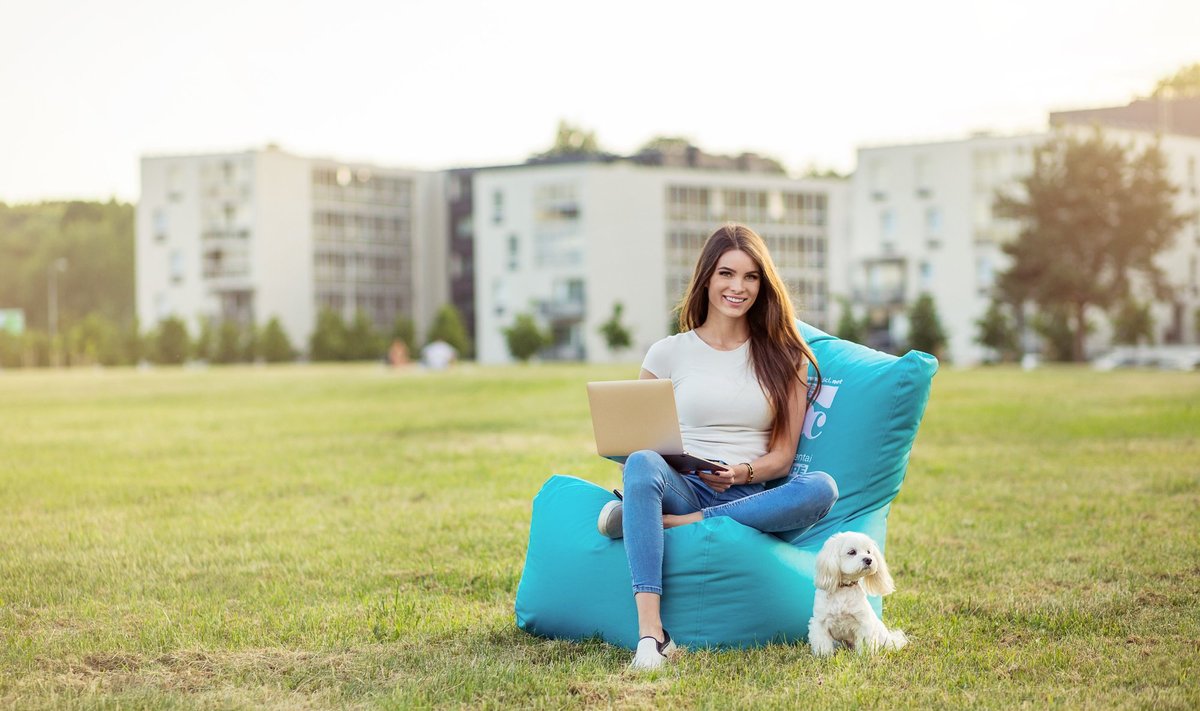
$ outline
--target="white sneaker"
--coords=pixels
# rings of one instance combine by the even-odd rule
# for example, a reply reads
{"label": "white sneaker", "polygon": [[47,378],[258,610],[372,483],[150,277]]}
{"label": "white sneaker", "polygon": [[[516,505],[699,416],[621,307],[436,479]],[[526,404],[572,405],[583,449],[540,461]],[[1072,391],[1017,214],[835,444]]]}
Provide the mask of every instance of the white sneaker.
{"label": "white sneaker", "polygon": [[601,510],[598,518],[597,525],[598,531],[603,535],[611,539],[619,539],[623,537],[622,519],[623,515],[623,503],[619,500],[614,500],[605,504]]}
{"label": "white sneaker", "polygon": [[630,670],[645,671],[659,669],[665,666],[668,660],[668,656],[676,652],[676,647],[668,632],[664,629],[664,640],[660,642],[652,636],[642,637],[639,641],[634,658],[630,665]]}

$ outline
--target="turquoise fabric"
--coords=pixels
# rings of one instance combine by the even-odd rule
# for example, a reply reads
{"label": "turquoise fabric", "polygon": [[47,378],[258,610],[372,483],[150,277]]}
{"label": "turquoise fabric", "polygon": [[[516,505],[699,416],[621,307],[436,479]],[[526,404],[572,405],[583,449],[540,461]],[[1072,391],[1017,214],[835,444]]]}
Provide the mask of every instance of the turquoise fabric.
{"label": "turquoise fabric", "polygon": [[[677,642],[693,647],[740,647],[805,640],[814,597],[813,568],[817,551],[828,536],[843,530],[863,531],[885,546],[887,514],[904,476],[912,444],[928,399],[937,361],[930,355],[913,351],[899,358],[838,339],[801,323],[822,370],[823,392],[808,414],[793,470],[811,469],[828,472],[838,483],[839,499],[827,517],[804,534],[769,536],[723,517],[665,531],[663,620]],[[603,538],[596,530],[597,513],[614,496],[603,488],[574,477],[553,476],[535,497],[526,560],[515,603],[517,624],[522,629],[541,636],[572,639],[598,638],[631,649],[637,644],[636,613],[623,541]]]}

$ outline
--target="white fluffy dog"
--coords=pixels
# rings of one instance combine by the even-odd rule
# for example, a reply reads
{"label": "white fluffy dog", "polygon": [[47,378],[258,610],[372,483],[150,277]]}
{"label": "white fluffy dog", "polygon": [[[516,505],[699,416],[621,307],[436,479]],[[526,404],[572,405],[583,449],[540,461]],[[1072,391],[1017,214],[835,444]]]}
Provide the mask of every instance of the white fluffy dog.
{"label": "white fluffy dog", "polygon": [[843,532],[830,537],[819,552],[816,562],[814,613],[809,624],[809,641],[814,655],[825,656],[833,654],[839,643],[860,652],[872,652],[882,649],[899,649],[907,643],[907,638],[901,630],[888,630],[869,605],[867,595],[888,595],[894,591],[894,583],[878,545],[869,537],[861,533]]}

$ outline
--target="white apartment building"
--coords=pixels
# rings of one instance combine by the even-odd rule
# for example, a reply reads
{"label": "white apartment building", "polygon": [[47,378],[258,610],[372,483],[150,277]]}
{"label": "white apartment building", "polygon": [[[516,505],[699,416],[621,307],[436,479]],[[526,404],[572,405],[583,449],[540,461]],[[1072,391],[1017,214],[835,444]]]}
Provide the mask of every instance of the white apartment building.
{"label": "white apartment building", "polygon": [[304,350],[321,308],[332,308],[349,321],[358,310],[366,313],[380,330],[389,331],[397,315],[414,318],[421,333],[448,296],[444,227],[443,175],[292,155],[273,147],[241,153],[144,157],[141,162],[141,188],[136,227],[136,299],[139,321],[147,328],[172,315],[184,318],[194,334],[202,317],[260,324],[278,316],[294,346]]}
{"label": "white apartment building", "polygon": [[[672,312],[689,280],[704,241],[715,228],[726,221],[745,223],[763,236],[793,296],[800,317],[827,329],[831,321],[830,295],[844,289],[845,259],[839,250],[847,230],[847,182],[837,179],[793,179],[781,174],[640,165],[626,160],[538,164],[479,170],[474,177],[476,348],[480,362],[499,363],[511,361],[503,331],[522,313],[530,313],[555,336],[546,357],[598,361],[638,359],[653,342],[671,333]],[[618,302],[623,305],[622,321],[632,332],[634,346],[627,352],[611,355],[599,330]]]}
{"label": "white apartment building", "polygon": [[1013,189],[1021,177],[1031,172],[1033,148],[1046,138],[1041,134],[1006,137],[979,135],[963,140],[924,144],[862,148],[858,149],[858,168],[851,181],[851,236],[849,243],[852,301],[867,312],[876,331],[869,338],[873,346],[891,348],[904,344],[908,335],[907,310],[923,291],[932,295],[948,339],[948,357],[956,363],[980,362],[984,351],[975,341],[975,321],[987,310],[997,272],[1005,266],[1000,243],[1017,235],[1017,224],[993,217],[992,207],[997,189]]}
{"label": "white apartment building", "polygon": [[[904,344],[908,331],[906,311],[923,291],[932,294],[948,338],[948,358],[957,364],[974,364],[986,357],[985,349],[976,342],[977,322],[989,305],[996,276],[1009,265],[999,245],[1017,235],[1019,224],[993,215],[992,206],[998,189],[1016,194],[1020,179],[1032,171],[1033,149],[1051,138],[1049,133],[1002,137],[982,134],[957,141],[863,148],[858,150],[858,169],[852,180],[850,257],[854,302],[869,313],[880,330],[873,334],[874,345],[885,347]],[[1198,263],[1200,256],[1200,223],[1195,221],[1177,234],[1173,247],[1159,256],[1158,263],[1166,270],[1174,296],[1171,301],[1154,305],[1158,342],[1197,342],[1192,316],[1200,306]],[[1157,137],[1169,165],[1170,179],[1181,189],[1176,198],[1176,211],[1195,214],[1200,205],[1197,195],[1200,137],[1166,134]],[[1156,137],[1151,130],[1105,129],[1106,137],[1142,147]],[[1093,320],[1099,328],[1090,339],[1092,349],[1103,349],[1109,341],[1108,321],[1098,312]],[[1091,125],[1063,125],[1062,131],[1092,132]]]}

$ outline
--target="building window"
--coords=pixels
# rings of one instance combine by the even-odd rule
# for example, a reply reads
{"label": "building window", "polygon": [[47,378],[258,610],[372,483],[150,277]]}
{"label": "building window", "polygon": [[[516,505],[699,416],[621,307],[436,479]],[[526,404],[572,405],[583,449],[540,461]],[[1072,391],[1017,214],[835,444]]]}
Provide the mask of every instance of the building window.
{"label": "building window", "polygon": [[926,234],[929,238],[941,236],[942,219],[939,207],[926,207],[925,214],[925,220]]}
{"label": "building window", "polygon": [[882,201],[886,199],[889,188],[890,177],[887,165],[880,160],[875,160],[870,162],[868,169],[869,184],[870,186],[872,199],[876,201]]}
{"label": "building window", "polygon": [[535,213],[537,221],[541,225],[551,227],[569,225],[577,222],[580,217],[580,209],[575,185],[570,183],[544,185],[538,187],[534,196]]}
{"label": "building window", "polygon": [[161,209],[156,209],[153,214],[153,227],[154,241],[161,244],[167,240],[167,228],[168,222],[166,213]]}
{"label": "building window", "polygon": [[504,197],[503,192],[499,190],[495,190],[493,193],[493,223],[498,224],[502,223],[504,218]]}
{"label": "building window", "polygon": [[181,250],[176,249],[171,251],[169,255],[169,275],[172,284],[182,284],[184,277],[184,256]]}
{"label": "building window", "polygon": [[706,222],[710,220],[710,209],[716,209],[711,203],[710,189],[684,186],[668,186],[667,191],[667,202],[668,218],[672,221],[699,221]]}
{"label": "building window", "polygon": [[519,237],[515,234],[511,234],[508,239],[508,247],[507,251],[508,271],[517,271],[519,267]]}
{"label": "building window", "polygon": [[917,196],[921,198],[926,198],[932,196],[932,190],[930,187],[930,158],[926,155],[919,155],[914,160],[914,176]]}
{"label": "building window", "polygon": [[941,246],[942,226],[942,216],[940,208],[931,206],[925,209],[925,235],[928,248],[932,249],[936,249]]}
{"label": "building window", "polygon": [[764,223],[769,218],[768,209],[769,198],[767,192],[761,191],[723,190],[722,199],[725,214],[727,218],[748,223]]}
{"label": "building window", "polygon": [[982,255],[976,258],[976,277],[979,294],[984,294],[988,293],[993,285],[994,281],[994,272],[990,255]]}
{"label": "building window", "polygon": [[883,242],[889,243],[894,241],[896,229],[896,223],[894,211],[890,209],[884,209],[879,214],[880,234]]}
{"label": "building window", "polygon": [[500,279],[494,279],[492,286],[492,298],[494,311],[496,315],[502,317],[505,313],[507,305],[508,292],[507,287],[504,281]]}

